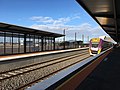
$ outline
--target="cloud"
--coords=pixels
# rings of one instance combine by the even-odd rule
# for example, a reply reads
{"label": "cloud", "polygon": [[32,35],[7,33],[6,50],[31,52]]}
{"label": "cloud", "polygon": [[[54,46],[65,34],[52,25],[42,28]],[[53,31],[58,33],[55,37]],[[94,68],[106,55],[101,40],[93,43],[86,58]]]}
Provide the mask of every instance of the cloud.
{"label": "cloud", "polygon": [[38,16],[34,16],[29,19],[33,21],[34,21],[38,23],[49,24],[57,25],[61,24],[65,24],[73,20],[78,19],[81,17],[77,15],[74,16],[70,17],[65,17],[54,19],[52,17],[48,17]]}
{"label": "cloud", "polygon": [[85,36],[85,40],[88,40],[86,39],[89,35],[90,38],[97,37],[105,35],[107,35],[102,29],[100,26],[95,27],[88,23],[84,23],[77,25],[69,25],[69,21],[70,23],[71,21],[76,19],[80,19],[81,18],[77,15],[72,16],[74,17],[69,17],[63,18],[65,17],[54,19],[51,17],[36,16],[29,18],[33,21],[35,21],[35,24],[31,25],[30,28],[32,28],[42,30],[53,32],[63,34],[63,31],[65,28],[66,32],[66,40],[70,40],[73,39],[74,41],[75,33],[77,33],[77,37],[80,41],[82,37],[83,34]]}
{"label": "cloud", "polygon": [[38,16],[33,16],[35,17],[31,17],[30,19],[36,22],[40,22],[44,24],[55,24],[53,25],[59,24],[66,23],[70,21],[71,19],[69,17],[63,18],[53,19],[52,17],[48,17]]}
{"label": "cloud", "polygon": [[85,37],[89,36],[90,38],[97,37],[104,35],[106,35],[106,33],[101,29],[103,28],[98,27],[100,26],[94,27],[88,23],[82,23],[84,24],[76,25],[60,25],[56,26],[52,24],[48,24],[44,25],[40,24],[42,25],[36,24],[35,24],[29,27],[32,28],[42,30],[49,31],[57,33],[63,34],[63,31],[65,28],[66,32],[66,39],[70,39],[74,38],[75,31],[79,37],[80,40],[81,38],[81,36],[84,35]]}
{"label": "cloud", "polygon": [[50,17],[37,16],[34,16],[30,18],[32,20],[36,22],[49,23],[51,23],[55,21]]}

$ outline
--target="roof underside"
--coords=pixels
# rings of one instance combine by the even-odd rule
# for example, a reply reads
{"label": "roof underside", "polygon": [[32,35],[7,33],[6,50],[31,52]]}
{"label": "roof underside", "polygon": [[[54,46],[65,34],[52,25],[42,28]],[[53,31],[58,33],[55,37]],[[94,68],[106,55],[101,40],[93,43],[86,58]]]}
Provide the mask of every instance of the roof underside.
{"label": "roof underside", "polygon": [[75,0],[90,14],[93,18],[94,19],[95,19],[98,24],[102,27],[104,31],[112,37],[116,42],[120,42],[120,9],[119,4],[120,6],[120,0]]}
{"label": "roof underside", "polygon": [[49,32],[40,30],[38,30],[30,28],[28,28],[20,26],[13,25],[9,24],[3,23],[0,22],[0,31],[9,32],[18,33],[27,34],[31,34],[43,36],[54,37],[60,37],[65,35]]}

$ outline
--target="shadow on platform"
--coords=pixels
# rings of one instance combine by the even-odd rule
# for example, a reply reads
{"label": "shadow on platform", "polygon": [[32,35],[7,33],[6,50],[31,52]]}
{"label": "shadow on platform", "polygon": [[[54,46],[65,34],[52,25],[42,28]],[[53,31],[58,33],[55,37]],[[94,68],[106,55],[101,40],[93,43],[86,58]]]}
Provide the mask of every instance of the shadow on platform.
{"label": "shadow on platform", "polygon": [[91,74],[78,86],[76,90],[120,90],[120,47],[118,48],[113,49],[113,51],[103,60]]}

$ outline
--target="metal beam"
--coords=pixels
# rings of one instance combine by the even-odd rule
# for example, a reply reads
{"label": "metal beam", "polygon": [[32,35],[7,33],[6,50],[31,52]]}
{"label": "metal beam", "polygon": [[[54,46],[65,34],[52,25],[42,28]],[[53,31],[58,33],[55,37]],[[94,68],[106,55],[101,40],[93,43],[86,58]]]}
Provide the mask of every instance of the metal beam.
{"label": "metal beam", "polygon": [[[114,14],[104,13],[94,13],[93,15],[96,17],[103,17],[110,18],[114,18]],[[119,19],[120,19],[120,15],[115,16]]]}
{"label": "metal beam", "polygon": [[[111,34],[117,35],[115,34],[117,33],[113,32],[107,31],[109,32],[106,33]],[[120,33],[117,34],[120,35]]]}
{"label": "metal beam", "polygon": [[105,13],[94,13],[93,15],[96,17],[105,17],[110,18],[114,18],[114,15],[113,14]]}
{"label": "metal beam", "polygon": [[115,34],[117,33],[111,32],[106,32],[109,34]]}
{"label": "metal beam", "polygon": [[104,30],[107,32],[114,32],[115,34],[115,30]]}
{"label": "metal beam", "polygon": [[115,26],[113,25],[100,25],[104,28],[104,27],[115,28]]}
{"label": "metal beam", "polygon": [[113,4],[114,14],[115,25],[116,35],[116,40],[118,43],[118,31],[117,18],[117,13],[116,8],[117,10],[116,4],[116,0],[113,0]]}

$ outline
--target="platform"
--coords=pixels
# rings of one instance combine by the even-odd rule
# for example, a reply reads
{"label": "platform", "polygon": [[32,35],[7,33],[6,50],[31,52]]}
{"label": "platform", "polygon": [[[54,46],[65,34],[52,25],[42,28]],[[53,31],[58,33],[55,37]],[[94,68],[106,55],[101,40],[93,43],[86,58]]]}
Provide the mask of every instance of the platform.
{"label": "platform", "polygon": [[84,47],[86,48],[77,48],[73,49],[59,50],[50,51],[40,52],[36,52],[30,53],[20,54],[12,55],[4,56],[0,56],[0,62],[3,61],[7,61],[15,59],[25,58],[29,57],[40,56],[47,55],[60,53],[74,51],[75,50],[79,50],[88,49],[88,47]]}
{"label": "platform", "polygon": [[113,49],[113,51],[103,60],[91,74],[78,86],[76,90],[120,90],[120,57],[119,59],[120,53],[120,48],[115,48],[117,49]]}

